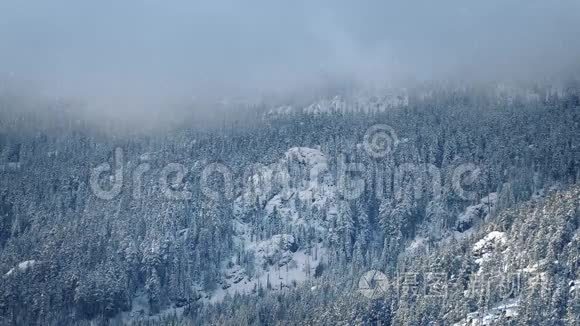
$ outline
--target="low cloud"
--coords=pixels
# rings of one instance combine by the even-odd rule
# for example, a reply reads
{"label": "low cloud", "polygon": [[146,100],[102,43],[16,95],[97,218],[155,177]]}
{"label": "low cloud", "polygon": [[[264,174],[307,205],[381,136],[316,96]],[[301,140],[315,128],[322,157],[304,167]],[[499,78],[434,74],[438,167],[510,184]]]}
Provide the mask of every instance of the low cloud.
{"label": "low cloud", "polygon": [[81,99],[96,110],[134,112],[162,109],[172,103],[185,103],[192,99],[259,96],[270,92],[281,93],[317,87],[326,83],[346,80],[364,83],[396,83],[402,80],[540,78],[576,72],[580,55],[580,3],[574,0],[542,1],[532,0],[444,1],[368,1],[361,3],[341,1],[296,1],[281,3],[263,0],[173,1],[143,0],[84,2],[65,0],[42,2],[27,0],[5,0],[0,3],[0,75],[8,79],[32,81],[49,95]]}

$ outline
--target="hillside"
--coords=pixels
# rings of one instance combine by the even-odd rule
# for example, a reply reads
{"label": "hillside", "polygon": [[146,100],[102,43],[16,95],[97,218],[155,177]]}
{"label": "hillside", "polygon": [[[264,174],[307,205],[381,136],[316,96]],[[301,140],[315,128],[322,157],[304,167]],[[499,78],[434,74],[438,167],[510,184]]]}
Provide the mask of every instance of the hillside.
{"label": "hillside", "polygon": [[579,275],[578,268],[580,261],[580,188],[576,186],[567,191],[554,191],[544,198],[532,200],[503,211],[490,218],[469,236],[461,240],[439,241],[430,252],[400,256],[397,270],[387,274],[388,281],[381,296],[372,300],[361,294],[357,274],[349,276],[339,273],[312,282],[307,285],[281,295],[277,293],[265,294],[260,299],[261,311],[255,312],[249,302],[242,297],[234,297],[204,313],[197,321],[218,324],[265,324],[278,321],[284,324],[359,325],[427,325],[434,321],[447,325],[577,325],[580,310]]}
{"label": "hillside", "polygon": [[[438,321],[465,324],[505,317],[540,324],[568,318],[570,324],[577,311],[569,296],[578,279],[578,181],[580,177],[580,117],[576,93],[553,93],[543,89],[531,100],[500,100],[494,89],[434,89],[422,98],[413,93],[402,103],[385,94],[357,102],[366,109],[297,110],[273,118],[264,107],[254,107],[251,124],[226,120],[221,128],[181,128],[156,134],[127,136],[94,132],[63,116],[58,128],[18,129],[19,118],[0,135],[2,169],[0,173],[0,324],[50,325],[190,322],[224,324],[328,323],[343,320],[346,324],[379,319],[385,324],[426,324]],[[386,298],[370,301],[355,295],[361,275],[373,270],[382,271],[390,281],[402,275],[412,276],[413,288],[421,284],[423,276],[404,273],[436,273],[427,277],[450,279],[446,303],[390,289]],[[468,295],[464,292],[478,282],[516,273],[531,274],[550,281],[551,296],[527,288],[504,298],[495,290]]]}

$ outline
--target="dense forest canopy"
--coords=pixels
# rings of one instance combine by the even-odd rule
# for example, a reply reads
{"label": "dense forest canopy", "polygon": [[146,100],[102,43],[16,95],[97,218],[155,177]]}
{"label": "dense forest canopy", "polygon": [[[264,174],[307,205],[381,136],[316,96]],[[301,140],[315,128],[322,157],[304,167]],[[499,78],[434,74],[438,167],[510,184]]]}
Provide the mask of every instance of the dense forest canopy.
{"label": "dense forest canopy", "polygon": [[[34,106],[50,105],[52,121],[38,115],[36,109],[17,111],[22,99],[2,96],[3,117],[0,138],[0,324],[73,324],[94,321],[104,324],[126,322],[215,324],[334,323],[426,324],[433,320],[455,323],[497,314],[521,324],[574,324],[580,311],[570,292],[572,282],[578,282],[578,181],[580,177],[580,93],[576,83],[562,88],[534,87],[519,91],[497,87],[438,87],[426,85],[399,93],[343,94],[322,97],[308,105],[276,106],[264,103],[245,107],[245,116],[231,117],[214,124],[200,124],[183,118],[179,125],[151,133],[122,133],[96,127],[55,103],[35,102]],[[422,272],[432,267],[454,280],[443,309],[442,302],[394,292],[372,301],[354,295],[359,277],[369,270],[380,270],[391,279],[403,272]],[[462,296],[478,276],[499,274],[500,266],[513,272],[534,268],[550,279],[551,294],[521,291],[504,299],[494,291]],[[364,146],[366,133],[377,125],[388,125],[397,136],[392,151],[374,158]],[[352,185],[341,181],[345,161],[363,166],[349,180],[364,180],[364,192],[352,198],[342,189]],[[96,193],[91,174],[104,163],[108,168],[98,181],[100,189],[112,189],[120,181],[119,191],[107,199]],[[323,164],[326,172],[315,185],[304,184],[310,170]],[[471,179],[453,179],[455,170],[468,164],[478,171]],[[287,175],[285,187],[264,178],[281,170]],[[440,195],[433,193],[433,175],[424,167],[431,167],[439,173]],[[454,182],[462,183],[473,196],[464,197],[455,190]],[[485,253],[471,249],[481,239],[489,239]],[[189,194],[178,199],[168,197],[166,190]],[[402,168],[419,167],[407,173]]]}

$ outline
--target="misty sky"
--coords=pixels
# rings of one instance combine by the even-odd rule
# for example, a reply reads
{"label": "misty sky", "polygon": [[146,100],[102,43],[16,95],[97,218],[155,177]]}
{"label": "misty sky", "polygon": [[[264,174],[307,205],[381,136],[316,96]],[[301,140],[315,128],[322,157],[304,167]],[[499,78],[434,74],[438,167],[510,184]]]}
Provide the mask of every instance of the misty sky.
{"label": "misty sky", "polygon": [[536,0],[348,1],[205,0],[195,1],[128,0],[104,1],[58,0],[51,1],[0,0],[0,76],[38,82],[43,87],[65,93],[123,93],[194,94],[206,92],[281,90],[325,78],[353,78],[361,80],[392,80],[405,77],[422,78],[444,78],[449,75],[484,76],[542,73],[565,70],[580,59],[580,0]]}

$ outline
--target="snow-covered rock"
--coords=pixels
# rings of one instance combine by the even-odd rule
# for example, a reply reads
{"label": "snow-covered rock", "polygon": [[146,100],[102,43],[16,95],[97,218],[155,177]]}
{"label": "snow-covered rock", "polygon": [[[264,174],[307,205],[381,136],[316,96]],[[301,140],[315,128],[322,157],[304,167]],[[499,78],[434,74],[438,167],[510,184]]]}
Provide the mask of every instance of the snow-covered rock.
{"label": "snow-covered rock", "polygon": [[429,240],[425,237],[421,236],[416,236],[405,249],[405,254],[408,255],[412,255],[422,251],[425,251],[428,246],[427,241]]}
{"label": "snow-covered rock", "polygon": [[499,249],[500,250],[505,249],[507,238],[505,232],[493,231],[489,233],[485,237],[478,241],[473,245],[472,251],[475,256],[478,257]]}
{"label": "snow-covered rock", "polygon": [[508,300],[494,306],[481,315],[476,312],[468,314],[466,318],[458,323],[454,324],[454,326],[473,326],[496,325],[501,318],[508,319],[512,319],[518,316],[518,309],[519,305],[517,300]]}
{"label": "snow-covered rock", "polygon": [[303,224],[304,220],[298,213],[300,205],[311,209],[315,208],[323,214],[336,205],[336,191],[332,177],[327,171],[328,159],[320,150],[306,147],[295,147],[288,150],[279,161],[268,166],[260,166],[255,169],[255,174],[248,176],[243,191],[234,203],[234,213],[237,219],[243,220],[246,215],[254,211],[257,203],[263,208],[266,214],[266,218],[271,217],[275,214],[286,222],[293,224]]}
{"label": "snow-covered rock", "polygon": [[20,263],[15,267],[9,270],[5,275],[7,277],[13,274],[18,271],[19,272],[23,272],[31,268],[38,263],[37,262],[36,260],[28,260]]}
{"label": "snow-covered rock", "polygon": [[286,106],[282,106],[274,108],[269,110],[264,114],[264,118],[268,119],[272,119],[281,118],[288,116],[295,112],[295,108],[293,106],[285,105]]}
{"label": "snow-covered rock", "polygon": [[348,106],[347,102],[343,98],[339,96],[335,96],[335,97],[329,100],[325,99],[315,102],[305,108],[304,107],[304,112],[311,114],[316,114],[338,112],[343,112],[347,110]]}
{"label": "snow-covered rock", "polygon": [[[279,160],[269,165],[256,166],[246,178],[242,191],[234,202],[234,217],[233,226],[235,234],[234,241],[243,253],[244,257],[253,257],[252,271],[248,271],[234,258],[224,263],[223,278],[218,289],[211,296],[211,301],[218,301],[229,293],[252,293],[259,287],[264,287],[268,284],[274,290],[280,290],[314,277],[316,267],[321,264],[326,251],[322,242],[312,244],[308,247],[303,247],[292,232],[299,227],[305,227],[314,231],[318,238],[323,238],[329,230],[328,219],[336,218],[337,208],[336,189],[333,178],[328,171],[328,159],[318,148],[292,147]],[[265,219],[278,218],[286,231],[264,239],[262,233],[259,237],[251,226],[252,220],[247,217],[257,217]]]}
{"label": "snow-covered rock", "polygon": [[299,248],[292,235],[282,234],[263,241],[249,242],[244,255],[255,255],[255,271],[250,275],[238,264],[231,261],[226,264],[223,271],[224,278],[219,283],[219,288],[209,295],[209,302],[219,302],[227,295],[233,295],[234,293],[247,294],[255,293],[256,289],[261,287],[276,291],[288,289],[294,285],[305,281],[314,278],[316,267],[321,264],[326,254],[326,250],[318,243],[312,248]]}
{"label": "snow-covered rock", "polygon": [[287,234],[278,234],[280,235],[275,235],[271,238],[267,240],[259,242],[249,248],[254,251],[258,262],[262,265],[274,265],[283,266],[287,264],[292,258],[293,253],[297,251],[298,245],[295,240],[294,236]]}
{"label": "snow-covered rock", "polygon": [[276,107],[267,111],[263,114],[264,119],[281,119],[294,113],[299,112],[310,115],[316,115],[334,113],[383,111],[394,108],[409,106],[409,97],[406,89],[396,89],[390,88],[390,89],[358,91],[348,96],[339,95],[332,97],[321,98],[301,108],[287,105]]}
{"label": "snow-covered rock", "polygon": [[459,232],[464,232],[472,227],[476,221],[481,221],[485,220],[495,211],[497,200],[497,193],[490,193],[489,195],[481,199],[479,204],[468,206],[463,213],[460,214],[457,219],[456,224],[455,230]]}
{"label": "snow-covered rock", "polygon": [[487,262],[488,262],[493,255],[498,252],[503,252],[506,248],[507,237],[505,233],[497,231],[492,231],[483,238],[478,241],[473,245],[472,252],[475,258],[475,262],[481,267]]}

